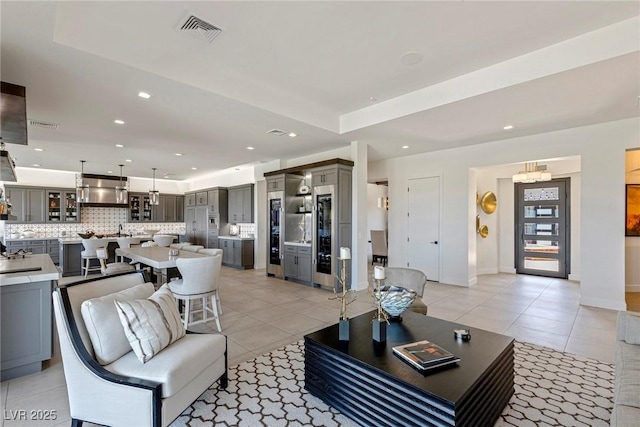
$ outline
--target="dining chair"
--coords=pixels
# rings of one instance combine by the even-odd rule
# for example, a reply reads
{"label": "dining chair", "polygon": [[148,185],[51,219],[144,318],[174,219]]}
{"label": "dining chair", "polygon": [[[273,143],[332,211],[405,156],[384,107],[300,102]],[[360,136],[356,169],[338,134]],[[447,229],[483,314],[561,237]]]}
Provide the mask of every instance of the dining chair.
{"label": "dining chair", "polygon": [[193,252],[198,252],[203,249],[204,249],[204,246],[200,245],[187,245],[185,246],[184,246],[180,249],[183,250]]}
{"label": "dining chair", "polygon": [[[168,282],[168,286],[176,300],[184,302],[183,322],[186,329],[191,325],[209,321],[208,313],[212,314],[219,332],[222,331],[217,305],[216,297],[219,287],[219,280],[222,261],[222,254],[196,258],[177,258],[176,263],[182,278]],[[202,300],[202,309],[193,309],[193,300]],[[192,315],[202,312],[201,320],[192,320]]]}
{"label": "dining chair", "polygon": [[382,262],[383,266],[387,264],[388,254],[386,231],[384,230],[371,230],[372,256],[372,264],[377,261]]}
{"label": "dining chair", "polygon": [[98,259],[96,251],[98,248],[102,248],[106,247],[107,243],[106,239],[98,239],[91,238],[89,239],[82,239],[82,245],[84,249],[81,252],[81,262],[82,260],[81,273],[83,270],[85,279],[88,275],[89,271],[101,271],[101,265],[95,266],[91,266],[91,260]]}
{"label": "dining chair", "polygon": [[106,247],[102,247],[96,249],[97,258],[99,259],[101,267],[101,272],[103,276],[120,273],[127,272],[135,271],[136,270],[135,266],[129,263],[125,262],[121,262],[107,263],[108,257],[108,250]]}
{"label": "dining chair", "polygon": [[[116,239],[119,248],[123,248],[127,249],[131,247],[131,245],[139,245],[141,240],[139,237],[120,237]],[[119,254],[120,260],[120,262],[124,262],[124,256],[120,255]]]}
{"label": "dining chair", "polygon": [[189,243],[182,242],[180,243],[173,243],[168,246],[171,248],[177,249],[181,249],[185,246],[189,245]]}
{"label": "dining chair", "polygon": [[168,247],[172,244],[174,239],[175,239],[175,236],[171,235],[164,235],[158,234],[153,237],[153,241],[157,243],[159,247],[160,246],[164,247]]}

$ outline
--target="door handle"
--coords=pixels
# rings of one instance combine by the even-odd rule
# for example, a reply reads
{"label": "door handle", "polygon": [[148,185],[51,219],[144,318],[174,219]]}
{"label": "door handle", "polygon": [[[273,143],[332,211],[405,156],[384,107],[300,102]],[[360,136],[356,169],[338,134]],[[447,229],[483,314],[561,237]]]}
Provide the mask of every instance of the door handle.
{"label": "door handle", "polygon": [[433,244],[436,244],[437,246],[438,242],[437,240],[436,241],[432,241],[429,243]]}

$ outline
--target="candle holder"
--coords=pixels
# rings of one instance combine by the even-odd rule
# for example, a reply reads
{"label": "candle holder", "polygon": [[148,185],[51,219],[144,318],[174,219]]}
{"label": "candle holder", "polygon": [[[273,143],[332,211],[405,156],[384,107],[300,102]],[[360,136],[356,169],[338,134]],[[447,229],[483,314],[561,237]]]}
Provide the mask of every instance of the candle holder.
{"label": "candle holder", "polygon": [[335,296],[329,299],[338,299],[341,303],[339,326],[339,341],[349,341],[349,319],[347,311],[347,306],[357,299],[357,294],[348,289],[348,286],[346,270],[346,262],[351,259],[349,248],[340,248],[340,276],[336,277],[340,285],[340,289],[339,293],[334,287],[334,292]]}
{"label": "candle holder", "polygon": [[386,342],[386,328],[389,323],[388,315],[382,307],[382,303],[389,293],[389,289],[383,290],[381,282],[385,277],[384,267],[376,266],[374,269],[374,280],[377,284],[371,292],[375,302],[376,312],[374,319],[372,321],[372,337],[375,342]]}

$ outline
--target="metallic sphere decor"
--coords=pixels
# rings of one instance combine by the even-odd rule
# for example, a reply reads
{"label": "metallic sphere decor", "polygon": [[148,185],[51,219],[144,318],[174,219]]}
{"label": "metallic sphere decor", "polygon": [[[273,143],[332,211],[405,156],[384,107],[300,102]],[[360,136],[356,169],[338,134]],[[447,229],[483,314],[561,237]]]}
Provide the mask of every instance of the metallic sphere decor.
{"label": "metallic sphere decor", "polygon": [[387,312],[391,318],[397,318],[410,307],[416,298],[417,294],[415,291],[396,286],[382,286],[382,292],[387,295],[381,300],[381,305],[385,312]]}

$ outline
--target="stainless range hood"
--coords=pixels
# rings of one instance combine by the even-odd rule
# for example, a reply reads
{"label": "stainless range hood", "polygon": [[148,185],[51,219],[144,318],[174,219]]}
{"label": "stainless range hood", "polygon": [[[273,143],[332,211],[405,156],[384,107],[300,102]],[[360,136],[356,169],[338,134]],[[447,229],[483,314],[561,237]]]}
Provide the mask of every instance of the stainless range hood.
{"label": "stainless range hood", "polygon": [[82,206],[89,207],[113,207],[124,208],[128,207],[128,204],[121,204],[116,202],[116,195],[115,188],[121,185],[126,186],[127,182],[127,177],[116,177],[108,175],[82,174],[82,181],[84,185],[89,185],[89,201],[81,203]]}
{"label": "stainless range hood", "polygon": [[13,160],[10,156],[8,152],[4,150],[4,146],[0,151],[0,181],[9,182],[17,182],[17,178],[16,174]]}

